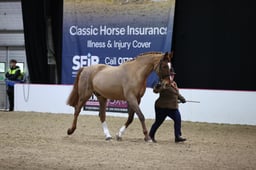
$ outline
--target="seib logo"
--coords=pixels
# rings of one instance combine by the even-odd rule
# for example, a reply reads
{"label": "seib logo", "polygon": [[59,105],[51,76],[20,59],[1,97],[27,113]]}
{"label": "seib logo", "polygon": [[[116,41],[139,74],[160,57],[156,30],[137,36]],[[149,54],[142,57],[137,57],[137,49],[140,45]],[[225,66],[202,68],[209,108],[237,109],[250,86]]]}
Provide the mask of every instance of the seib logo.
{"label": "seib logo", "polygon": [[90,66],[95,64],[99,64],[99,58],[98,56],[94,56],[90,54],[92,53],[88,53],[85,57],[85,55],[79,56],[80,55],[75,55],[72,60],[73,64],[72,69],[75,70],[79,70],[79,68],[86,66]]}

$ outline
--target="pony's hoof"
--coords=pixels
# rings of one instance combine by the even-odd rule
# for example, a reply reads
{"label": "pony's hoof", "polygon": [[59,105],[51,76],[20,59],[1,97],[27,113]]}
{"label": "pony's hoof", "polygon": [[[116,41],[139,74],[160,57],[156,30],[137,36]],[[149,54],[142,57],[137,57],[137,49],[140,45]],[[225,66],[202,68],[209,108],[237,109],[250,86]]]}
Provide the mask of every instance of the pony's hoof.
{"label": "pony's hoof", "polygon": [[117,133],[116,138],[117,141],[122,141],[122,137],[120,137]]}
{"label": "pony's hoof", "polygon": [[73,131],[70,127],[67,131],[67,134],[70,135],[74,132],[74,129]]}
{"label": "pony's hoof", "polygon": [[152,139],[150,138],[144,138],[144,141],[149,143],[153,143]]}
{"label": "pony's hoof", "polygon": [[112,137],[110,136],[108,137],[106,137],[105,140],[108,141],[112,140]]}
{"label": "pony's hoof", "polygon": [[151,139],[150,139],[145,142],[152,143],[153,143],[153,140]]}

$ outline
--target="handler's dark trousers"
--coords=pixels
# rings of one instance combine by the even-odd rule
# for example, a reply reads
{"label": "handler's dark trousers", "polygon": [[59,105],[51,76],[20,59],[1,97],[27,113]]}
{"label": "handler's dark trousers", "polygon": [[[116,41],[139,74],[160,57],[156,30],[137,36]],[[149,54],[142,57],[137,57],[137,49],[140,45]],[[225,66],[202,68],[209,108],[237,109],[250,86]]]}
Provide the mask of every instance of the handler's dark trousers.
{"label": "handler's dark trousers", "polygon": [[166,118],[167,116],[174,120],[174,130],[175,138],[181,136],[181,116],[179,110],[177,109],[159,108],[155,107],[155,121],[152,126],[150,130],[149,135],[152,139],[155,139],[155,134],[157,130]]}
{"label": "handler's dark trousers", "polygon": [[13,111],[14,109],[14,87],[12,86],[8,86],[7,89],[7,93],[9,101],[9,111]]}

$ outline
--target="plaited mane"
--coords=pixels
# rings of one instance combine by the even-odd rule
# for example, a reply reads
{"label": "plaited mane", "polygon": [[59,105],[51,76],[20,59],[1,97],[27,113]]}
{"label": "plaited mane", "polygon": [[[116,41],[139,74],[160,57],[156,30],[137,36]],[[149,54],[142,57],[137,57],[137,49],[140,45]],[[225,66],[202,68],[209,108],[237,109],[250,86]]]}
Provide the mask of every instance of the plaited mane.
{"label": "plaited mane", "polygon": [[144,55],[153,54],[162,54],[162,52],[147,52],[139,54],[136,58]]}
{"label": "plaited mane", "polygon": [[137,56],[131,60],[129,60],[123,63],[123,64],[126,63],[130,62],[135,60],[141,56],[152,54],[162,54],[162,52],[156,52],[152,51],[154,52],[148,52],[142,53]]}

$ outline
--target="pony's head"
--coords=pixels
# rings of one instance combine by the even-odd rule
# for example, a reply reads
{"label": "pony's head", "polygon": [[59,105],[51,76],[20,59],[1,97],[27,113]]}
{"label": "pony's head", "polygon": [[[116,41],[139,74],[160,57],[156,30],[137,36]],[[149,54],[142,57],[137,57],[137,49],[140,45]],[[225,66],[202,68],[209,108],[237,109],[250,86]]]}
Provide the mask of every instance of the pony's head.
{"label": "pony's head", "polygon": [[173,58],[173,52],[170,53],[166,52],[162,57],[157,65],[156,65],[154,69],[158,75],[161,83],[166,84],[170,84],[170,75],[171,61],[170,63],[172,56]]}

